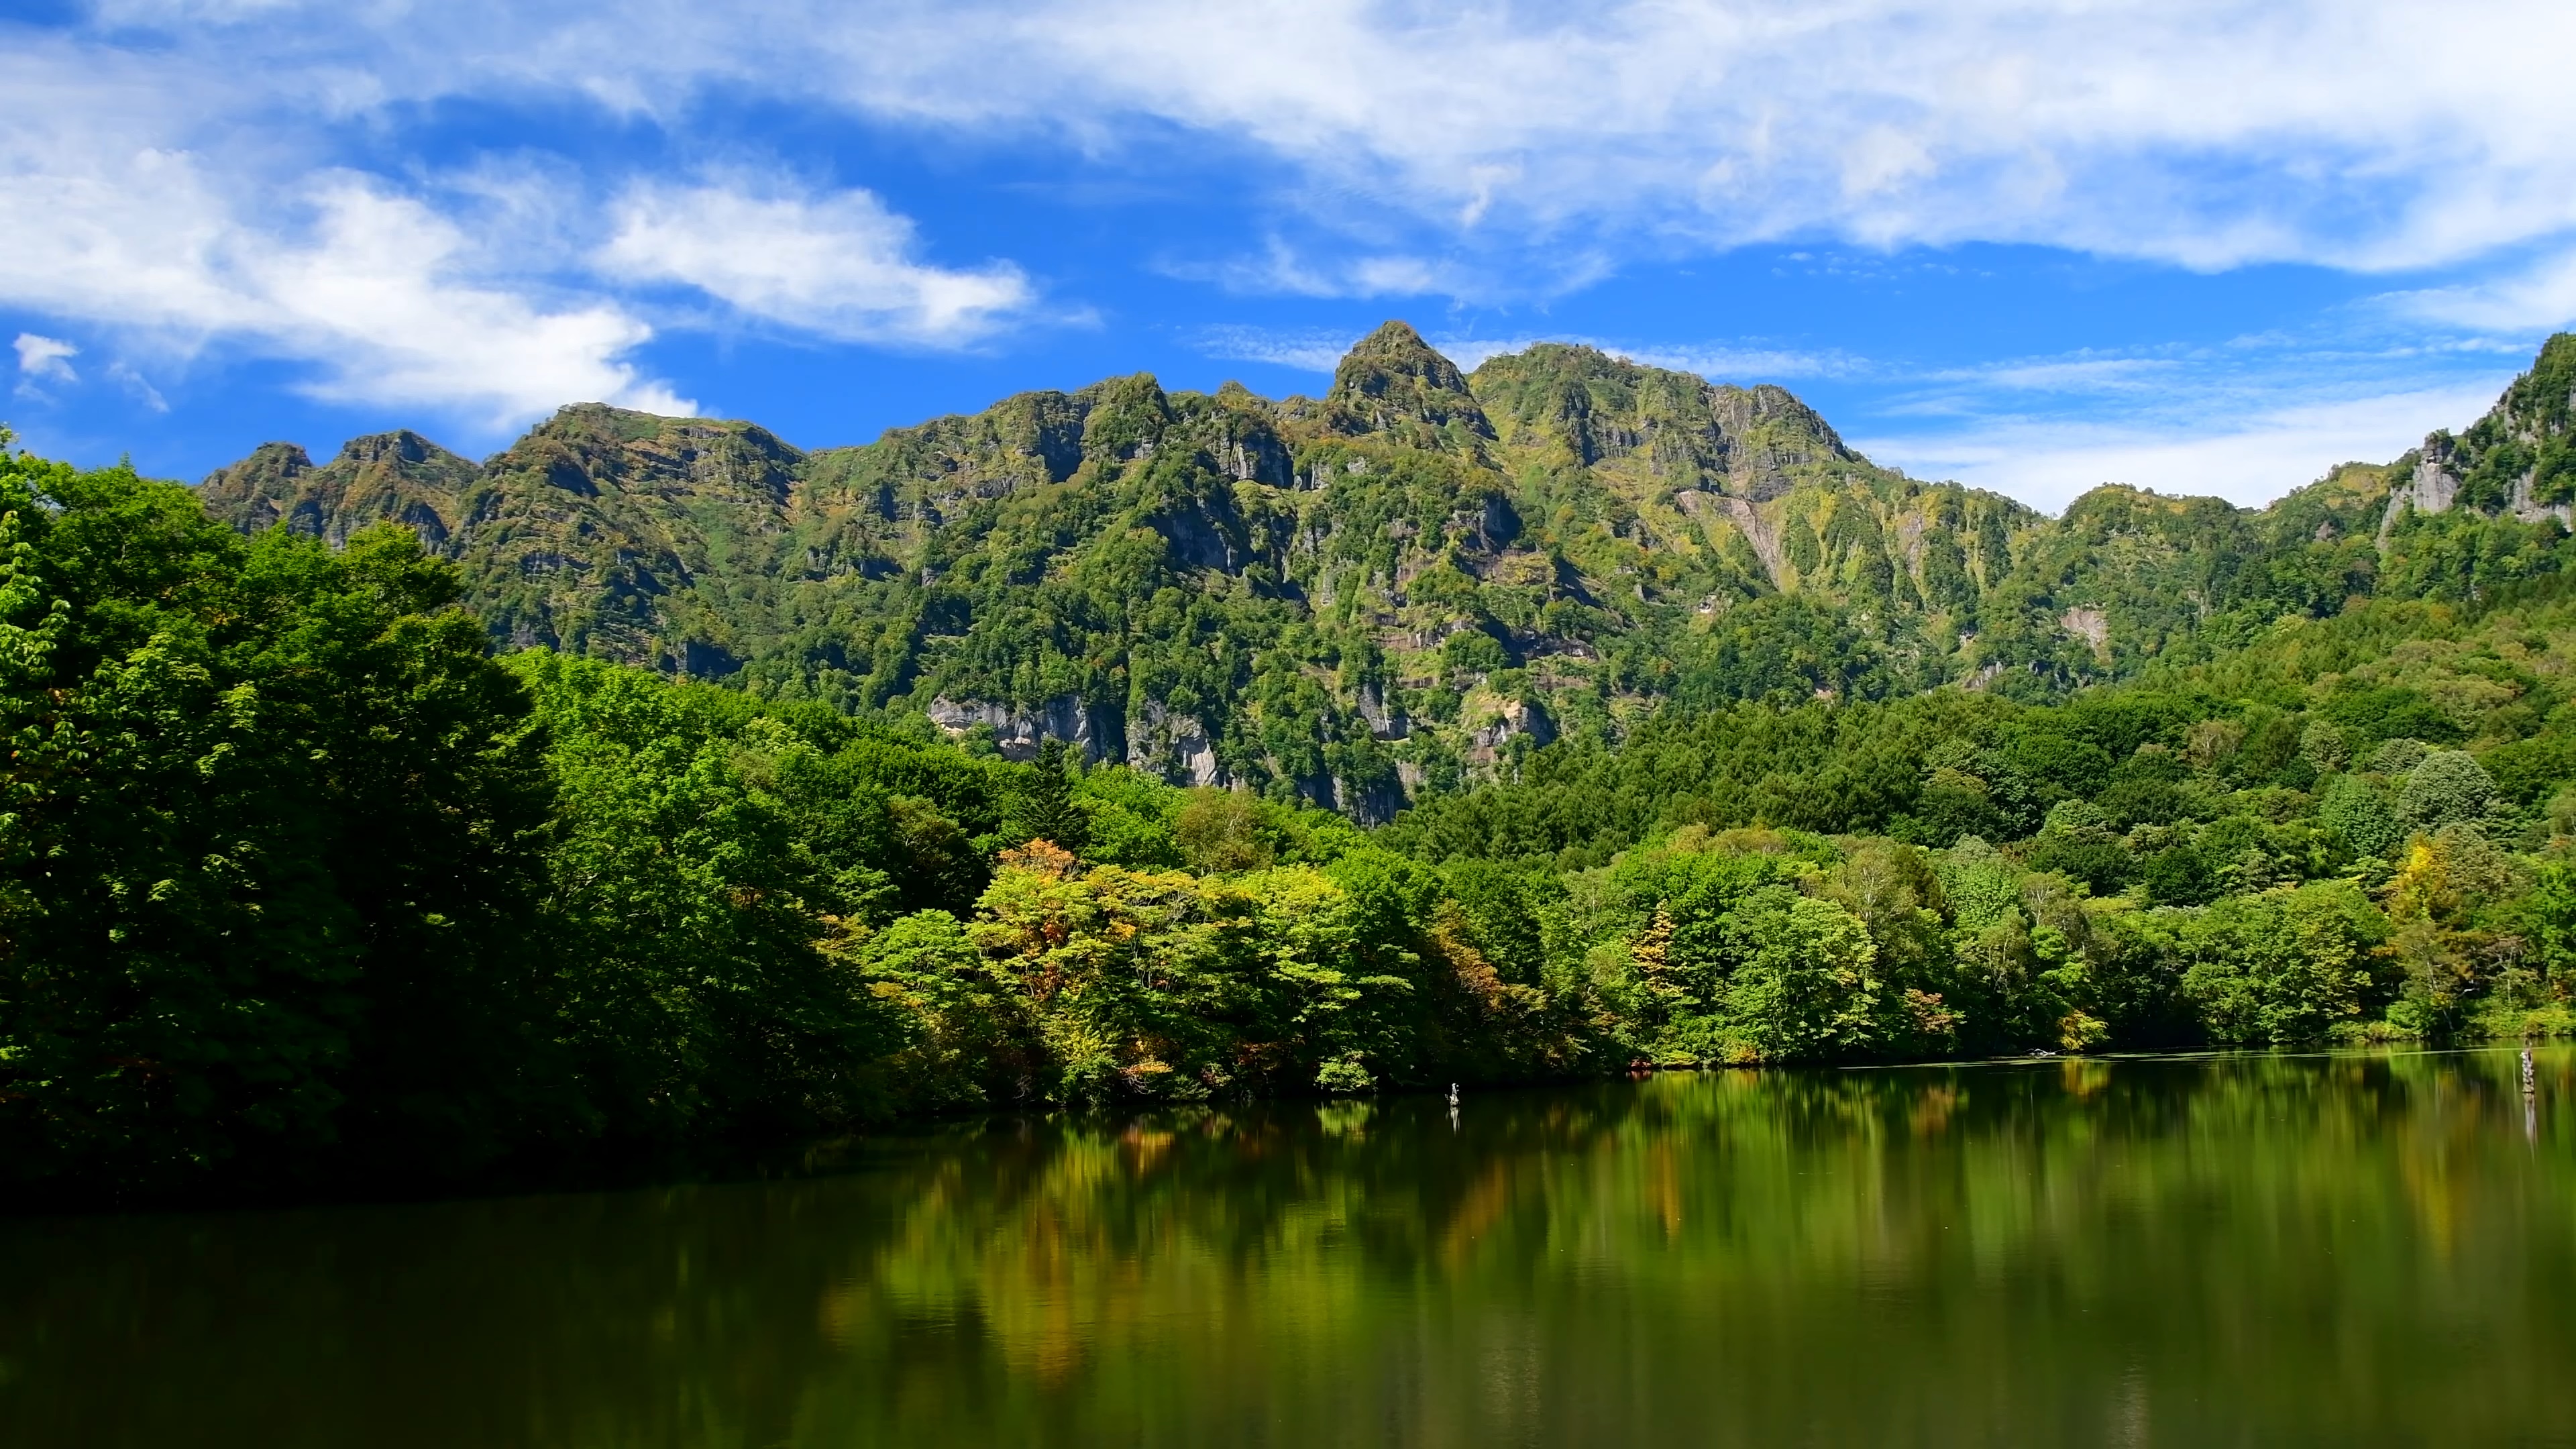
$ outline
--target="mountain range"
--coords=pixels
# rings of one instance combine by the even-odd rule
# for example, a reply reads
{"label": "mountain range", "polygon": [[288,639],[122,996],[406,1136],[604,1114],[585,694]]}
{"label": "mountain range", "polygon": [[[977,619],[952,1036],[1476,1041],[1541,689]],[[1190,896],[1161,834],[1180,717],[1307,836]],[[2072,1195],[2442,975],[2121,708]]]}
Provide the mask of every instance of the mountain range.
{"label": "mountain range", "polygon": [[1785,389],[1729,387],[1572,345],[1542,344],[1463,372],[1397,321],[1354,346],[1321,398],[1167,391],[1141,373],[893,430],[866,446],[803,451],[756,424],[573,405],[479,464],[408,430],[353,439],[324,465],[294,443],[269,443],[198,485],[207,509],[245,532],[280,525],[336,543],[373,524],[401,524],[462,569],[471,607],[502,649],[548,648],[929,723],[1026,759],[1047,739],[1178,782],[1238,784],[1378,822],[1573,730],[1615,734],[1654,709],[1747,700],[1885,698],[1951,685],[2037,698],[2234,648],[2285,615],[2330,616],[2362,596],[2458,598],[2565,567],[2576,482],[2576,335],[2557,335],[2486,416],[2385,464],[2347,463],[2263,509],[2104,485],[2052,518],[2002,496],[1877,466]]}

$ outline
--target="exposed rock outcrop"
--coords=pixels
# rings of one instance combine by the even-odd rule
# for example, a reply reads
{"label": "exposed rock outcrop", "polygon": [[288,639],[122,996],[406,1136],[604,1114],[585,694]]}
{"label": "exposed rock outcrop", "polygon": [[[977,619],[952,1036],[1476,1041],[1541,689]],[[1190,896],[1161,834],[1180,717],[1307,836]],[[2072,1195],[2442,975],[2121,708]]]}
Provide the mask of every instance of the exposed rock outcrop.
{"label": "exposed rock outcrop", "polygon": [[1107,755],[1106,734],[1096,713],[1073,694],[1051,697],[1039,710],[1016,710],[995,703],[934,698],[923,711],[932,722],[954,736],[963,736],[980,727],[992,730],[996,747],[1006,758],[1023,761],[1035,758],[1044,742],[1053,739],[1078,749],[1085,763],[1097,763]]}

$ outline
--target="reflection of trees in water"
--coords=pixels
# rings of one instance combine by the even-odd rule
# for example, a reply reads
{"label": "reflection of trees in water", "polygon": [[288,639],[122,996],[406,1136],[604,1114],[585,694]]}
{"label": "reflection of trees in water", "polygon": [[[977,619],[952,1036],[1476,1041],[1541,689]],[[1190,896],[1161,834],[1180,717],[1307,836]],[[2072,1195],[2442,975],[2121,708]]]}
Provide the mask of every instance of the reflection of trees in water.
{"label": "reflection of trees in water", "polygon": [[[2569,1346],[2531,1286],[2570,1283],[2565,1242],[2535,1277],[2522,1215],[2531,1205],[2509,1055],[2099,1062],[1925,1071],[1661,1077],[1637,1087],[1475,1100],[1456,1135],[1427,1103],[1161,1118],[1148,1128],[1058,1127],[942,1162],[943,1192],[925,1194],[859,1274],[928,1316],[975,1323],[985,1353],[1036,1391],[1077,1383],[1094,1406],[1148,1392],[1150,1361],[1178,1374],[1260,1382],[1284,1363],[1356,1359],[1389,1373],[1394,1341],[1360,1354],[1353,1339],[1412,1335],[1425,1297],[1463,1298],[1496,1322],[1544,1322],[1552,1361],[1576,1360],[1605,1339],[1576,1325],[1603,1298],[1659,1323],[1700,1323],[1737,1355],[1702,1374],[1804,1383],[1863,1341],[1912,1363],[1926,1346],[1909,1330],[1836,1317],[1855,1293],[1915,1301],[1962,1344],[2014,1344],[2079,1376],[2114,1344],[2107,1317],[2218,1372],[2232,1364],[2292,1404],[2353,1364],[2304,1362],[2320,1345],[2251,1330],[2264,1305],[2336,1306],[2357,1316],[2346,1344],[2391,1392],[2422,1380],[2404,1361],[2445,1275],[2467,1274],[2482,1316],[2538,1322],[2541,1340]],[[2538,1148],[2568,1158],[2563,1125]],[[1736,1341],[1747,1320],[1779,1331]],[[2055,1336],[2030,1342],[2036,1312]]]}
{"label": "reflection of trees in water", "polygon": [[[211,1442],[206,1426],[239,1423],[256,1443],[1285,1442],[1362,1438],[1426,1444],[1644,1436],[1727,1442],[1819,1436],[2083,1439],[2132,1428],[2468,1437],[2576,1427],[2545,1366],[2576,1361],[2576,1333],[2559,1307],[2576,1286],[2576,1132],[2545,1105],[2576,1086],[2576,1057],[2543,1052],[2541,1131],[2525,1141],[2515,1054],[2053,1062],[1923,1070],[1670,1076],[1598,1089],[1470,1095],[1456,1123],[1429,1098],[1034,1122],[865,1144],[849,1175],[793,1182],[347,1212],[15,1227],[0,1235],[0,1407],[37,1442],[131,1438]],[[94,1432],[107,1379],[128,1434]]]}

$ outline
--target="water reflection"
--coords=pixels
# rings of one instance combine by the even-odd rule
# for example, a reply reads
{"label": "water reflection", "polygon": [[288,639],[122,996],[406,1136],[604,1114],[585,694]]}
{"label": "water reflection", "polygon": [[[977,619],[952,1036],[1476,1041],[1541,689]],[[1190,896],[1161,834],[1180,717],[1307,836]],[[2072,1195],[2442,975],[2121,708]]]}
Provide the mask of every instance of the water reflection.
{"label": "water reflection", "polygon": [[1030,1121],[865,1145],[837,1174],[796,1181],[397,1208],[0,1224],[0,1416],[11,1444],[514,1445],[1959,1443],[2576,1442],[2576,1138],[2558,1104],[2576,1087],[2576,1055],[2540,1050],[2526,1096],[2518,1053],[2101,1061],[1897,1071],[1670,1076],[1587,1089],[1185,1113],[1128,1122]]}

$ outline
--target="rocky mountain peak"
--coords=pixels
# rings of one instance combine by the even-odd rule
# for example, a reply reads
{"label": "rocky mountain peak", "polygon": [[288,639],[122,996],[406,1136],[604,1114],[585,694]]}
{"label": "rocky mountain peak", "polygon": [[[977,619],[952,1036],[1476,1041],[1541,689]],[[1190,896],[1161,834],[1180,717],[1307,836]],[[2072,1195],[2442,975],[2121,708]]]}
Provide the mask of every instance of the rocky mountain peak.
{"label": "rocky mountain peak", "polygon": [[362,467],[377,464],[414,465],[446,460],[465,461],[414,431],[404,429],[391,432],[360,436],[346,441],[334,461]]}
{"label": "rocky mountain peak", "polygon": [[210,486],[219,479],[243,482],[254,480],[289,481],[314,468],[310,455],[302,445],[289,442],[268,442],[259,445],[240,461],[216,472],[208,481]]}
{"label": "rocky mountain peak", "polygon": [[1141,373],[1092,385],[1076,395],[1086,404],[1080,444],[1083,454],[1121,463],[1150,452],[1173,422],[1170,398],[1151,373]]}
{"label": "rocky mountain peak", "polygon": [[1749,388],[1715,385],[1694,373],[1644,365],[1588,346],[1543,343],[1486,360],[1470,381],[1480,401],[1501,424],[1505,442],[1513,448],[1561,448],[1580,467],[1636,459],[1677,488],[1710,490],[1764,503],[1787,492],[1797,477],[1869,469],[1823,418],[1785,389],[1767,384]]}
{"label": "rocky mountain peak", "polygon": [[314,468],[307,450],[291,442],[262,443],[243,459],[211,474],[200,487],[209,509],[251,531],[278,523],[295,503]]}
{"label": "rocky mountain peak", "polygon": [[1456,364],[1429,346],[1411,325],[1393,319],[1356,343],[1339,363],[1327,399],[1348,432],[1440,432],[1454,423],[1476,438],[1493,439],[1495,431]]}
{"label": "rocky mountain peak", "polygon": [[267,443],[239,463],[213,473],[200,487],[207,508],[241,527],[254,530],[281,523],[293,531],[341,545],[354,530],[389,519],[409,526],[434,547],[445,542],[459,519],[458,499],[480,474],[477,466],[413,432],[404,430],[350,439],[329,464],[316,468],[304,448],[288,443]]}

